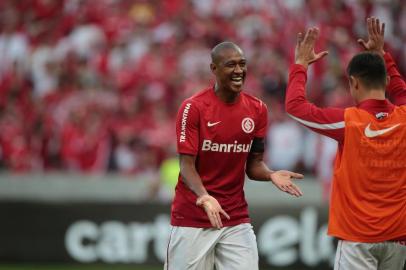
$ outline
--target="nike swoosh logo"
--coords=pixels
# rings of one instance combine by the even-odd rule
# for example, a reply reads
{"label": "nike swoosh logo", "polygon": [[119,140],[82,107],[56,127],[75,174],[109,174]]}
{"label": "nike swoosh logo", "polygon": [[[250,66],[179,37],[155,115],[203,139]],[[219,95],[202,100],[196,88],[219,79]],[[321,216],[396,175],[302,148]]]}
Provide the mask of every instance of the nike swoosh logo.
{"label": "nike swoosh logo", "polygon": [[209,127],[211,127],[220,123],[222,121],[217,121],[219,122],[213,122],[215,123],[208,122],[207,125]]}
{"label": "nike swoosh logo", "polygon": [[369,123],[366,128],[365,127],[364,133],[366,137],[371,138],[382,135],[394,129],[400,125],[401,124],[397,124],[391,127],[379,130],[371,130],[370,127],[371,123]]}

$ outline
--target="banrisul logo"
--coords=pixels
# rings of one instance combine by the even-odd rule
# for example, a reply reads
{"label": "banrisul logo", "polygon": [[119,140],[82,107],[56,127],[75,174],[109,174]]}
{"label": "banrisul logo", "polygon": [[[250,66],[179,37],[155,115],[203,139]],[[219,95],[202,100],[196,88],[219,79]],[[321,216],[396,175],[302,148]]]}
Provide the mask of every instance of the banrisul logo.
{"label": "banrisul logo", "polygon": [[189,112],[191,105],[191,103],[187,103],[183,111],[181,123],[181,128],[179,141],[181,142],[185,142],[186,140],[186,130],[187,120]]}
{"label": "banrisul logo", "polygon": [[213,142],[210,140],[206,140],[206,138],[203,142],[202,147],[202,151],[222,152],[229,153],[233,152],[236,153],[245,152],[243,153],[249,152],[251,147],[252,141],[248,144],[241,144],[236,141],[233,142],[235,143],[229,144],[221,144]]}
{"label": "banrisul logo", "polygon": [[245,133],[251,133],[254,129],[255,125],[253,120],[251,118],[247,117],[243,119],[241,124],[242,128]]}

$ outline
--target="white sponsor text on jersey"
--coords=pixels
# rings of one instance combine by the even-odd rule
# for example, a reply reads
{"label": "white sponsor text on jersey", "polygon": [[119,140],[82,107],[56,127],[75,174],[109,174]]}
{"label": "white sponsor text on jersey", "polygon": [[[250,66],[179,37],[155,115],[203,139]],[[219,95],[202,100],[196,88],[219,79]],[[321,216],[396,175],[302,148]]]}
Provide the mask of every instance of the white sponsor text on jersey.
{"label": "white sponsor text on jersey", "polygon": [[202,147],[202,151],[223,152],[229,153],[232,152],[236,153],[243,152],[249,152],[251,147],[252,141],[248,144],[240,144],[236,141],[235,140],[233,144],[221,144],[213,142],[210,140],[205,139],[203,142]]}
{"label": "white sponsor text on jersey", "polygon": [[181,129],[179,141],[181,142],[185,142],[186,140],[186,127],[188,114],[191,106],[191,103],[187,103],[183,111],[181,125]]}

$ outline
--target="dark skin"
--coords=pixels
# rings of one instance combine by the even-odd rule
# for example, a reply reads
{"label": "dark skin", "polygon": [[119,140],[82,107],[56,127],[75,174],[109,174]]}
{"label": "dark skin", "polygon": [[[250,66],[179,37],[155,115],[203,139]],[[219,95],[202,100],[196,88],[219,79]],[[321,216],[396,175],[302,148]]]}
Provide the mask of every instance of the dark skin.
{"label": "dark skin", "polygon": [[[218,44],[212,51],[212,63],[209,65],[216,78],[216,83],[215,87],[216,95],[223,101],[227,103],[232,103],[236,101],[242,89],[247,70],[246,64],[246,60],[241,49],[236,45],[229,42]],[[230,220],[229,215],[223,210],[221,206],[215,198],[209,194],[204,186],[195,166],[196,156],[180,154],[180,172],[185,183],[197,196],[196,204],[204,209],[213,227],[218,229],[223,227],[221,215]],[[263,160],[263,153],[259,152],[251,152],[247,158],[246,169],[246,174],[250,179],[260,181],[270,181],[274,183],[276,187],[282,191],[297,197],[301,196],[302,192],[291,180],[295,178],[300,180],[304,175],[284,170],[278,171],[273,171],[269,169]]]}
{"label": "dark skin", "polygon": [[209,65],[212,72],[216,77],[215,91],[217,96],[223,101],[227,103],[234,103],[242,90],[242,87],[245,80],[247,69],[247,62],[241,49],[233,43],[226,42],[218,45],[213,49],[211,54],[212,58],[212,63]]}

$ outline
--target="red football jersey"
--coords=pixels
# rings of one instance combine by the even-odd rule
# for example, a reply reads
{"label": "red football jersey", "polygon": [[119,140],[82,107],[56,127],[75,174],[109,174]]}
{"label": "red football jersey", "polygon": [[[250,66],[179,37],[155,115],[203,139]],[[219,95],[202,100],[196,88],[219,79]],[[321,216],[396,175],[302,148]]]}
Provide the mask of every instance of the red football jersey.
{"label": "red football jersey", "polygon": [[[243,190],[245,175],[245,165],[254,137],[264,138],[267,128],[267,107],[263,102],[256,98],[242,92],[234,103],[230,104],[223,102],[215,95],[214,88],[210,87],[201,91],[183,102],[178,113],[176,124],[178,154],[196,155],[196,169],[202,180],[203,184],[210,195],[216,198],[222,207],[232,219],[228,220],[222,216],[223,226],[230,226],[250,222],[247,205]],[[198,227],[212,227],[204,210],[195,204],[197,196],[184,182],[181,175],[179,176],[171,213],[171,224],[175,226]]]}

